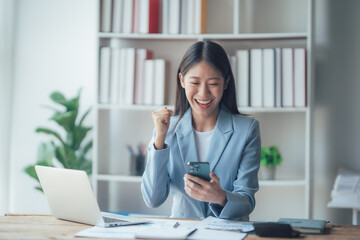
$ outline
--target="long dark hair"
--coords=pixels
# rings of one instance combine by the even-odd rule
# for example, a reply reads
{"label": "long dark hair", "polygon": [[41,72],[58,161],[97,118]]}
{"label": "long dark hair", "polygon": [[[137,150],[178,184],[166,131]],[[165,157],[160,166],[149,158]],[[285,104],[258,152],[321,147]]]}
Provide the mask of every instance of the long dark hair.
{"label": "long dark hair", "polygon": [[181,85],[179,74],[180,73],[184,76],[191,67],[203,60],[207,63],[213,66],[216,70],[220,72],[225,82],[228,78],[228,83],[227,87],[224,91],[220,104],[224,104],[231,113],[236,114],[240,114],[237,107],[235,86],[235,82],[228,57],[224,49],[218,44],[214,42],[210,41],[199,41],[190,46],[190,48],[186,52],[182,59],[178,69],[177,76],[176,98],[175,103],[175,110],[174,115],[179,115],[178,122],[190,106],[185,94],[185,90]]}

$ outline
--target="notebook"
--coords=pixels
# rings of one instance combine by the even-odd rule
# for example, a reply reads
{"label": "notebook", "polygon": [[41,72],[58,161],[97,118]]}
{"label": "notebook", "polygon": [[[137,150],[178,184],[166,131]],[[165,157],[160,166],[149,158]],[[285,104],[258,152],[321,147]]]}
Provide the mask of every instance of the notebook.
{"label": "notebook", "polygon": [[140,224],[148,222],[141,219],[109,213],[101,212],[97,201],[92,190],[89,179],[85,171],[80,170],[64,169],[40,166],[35,166],[35,169],[52,213],[56,217],[60,219],[83,223],[91,225],[95,225],[101,227],[110,227],[128,225]]}
{"label": "notebook", "polygon": [[277,223],[286,223],[291,225],[293,229],[305,234],[322,234],[324,230],[326,222],[325,220],[302,219],[293,218],[280,218]]}

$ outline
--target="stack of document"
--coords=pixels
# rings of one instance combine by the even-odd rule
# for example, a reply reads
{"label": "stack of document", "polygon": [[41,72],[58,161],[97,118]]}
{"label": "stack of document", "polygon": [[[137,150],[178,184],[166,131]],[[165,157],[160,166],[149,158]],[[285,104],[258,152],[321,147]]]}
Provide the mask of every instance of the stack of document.
{"label": "stack of document", "polygon": [[343,169],[339,169],[331,194],[331,202],[327,205],[330,207],[352,207],[360,204],[360,174],[349,170]]}
{"label": "stack of document", "polygon": [[212,217],[208,217],[202,221],[192,220],[155,219],[151,219],[149,224],[127,226],[115,227],[111,228],[93,227],[79,232],[74,236],[81,237],[106,238],[118,238],[135,239],[139,238],[144,239],[177,239],[200,240],[216,240],[220,239],[237,240],[241,240],[245,238],[248,232],[254,229],[251,223],[234,221],[219,219]]}

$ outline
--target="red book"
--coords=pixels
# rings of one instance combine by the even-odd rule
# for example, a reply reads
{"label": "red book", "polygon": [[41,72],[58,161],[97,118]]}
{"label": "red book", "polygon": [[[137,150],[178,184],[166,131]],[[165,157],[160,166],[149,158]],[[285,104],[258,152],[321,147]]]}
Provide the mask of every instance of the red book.
{"label": "red book", "polygon": [[160,0],[149,0],[149,28],[148,33],[159,33],[159,25],[160,7]]}

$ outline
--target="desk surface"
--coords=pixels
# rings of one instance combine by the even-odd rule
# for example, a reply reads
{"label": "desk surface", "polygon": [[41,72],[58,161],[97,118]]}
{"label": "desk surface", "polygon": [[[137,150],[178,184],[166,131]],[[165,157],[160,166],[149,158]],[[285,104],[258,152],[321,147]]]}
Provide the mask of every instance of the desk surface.
{"label": "desk surface", "polygon": [[[48,215],[9,215],[5,216],[0,216],[0,239],[26,240],[35,239],[39,240],[48,239],[84,239],[86,238],[74,237],[75,233],[90,227],[91,226],[87,225],[60,220]],[[327,229],[327,233],[322,235],[305,235],[305,237],[300,239],[329,240],[358,240],[360,237],[360,225],[355,226],[351,225],[343,225],[337,226],[329,224]],[[244,239],[249,240],[253,240],[266,239],[270,240],[275,238],[261,238],[255,235],[249,235]]]}

